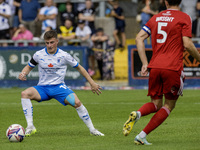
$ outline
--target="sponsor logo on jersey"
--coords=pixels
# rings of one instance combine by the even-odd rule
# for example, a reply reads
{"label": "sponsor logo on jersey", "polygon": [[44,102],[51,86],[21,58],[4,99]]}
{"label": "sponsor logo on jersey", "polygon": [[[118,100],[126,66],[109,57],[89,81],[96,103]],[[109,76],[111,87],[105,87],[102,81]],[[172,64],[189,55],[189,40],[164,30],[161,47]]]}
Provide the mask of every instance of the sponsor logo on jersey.
{"label": "sponsor logo on jersey", "polygon": [[53,67],[54,65],[51,64],[51,63],[47,66],[49,67]]}
{"label": "sponsor logo on jersey", "polygon": [[162,13],[162,15],[171,15],[171,11],[167,11],[166,13]]}

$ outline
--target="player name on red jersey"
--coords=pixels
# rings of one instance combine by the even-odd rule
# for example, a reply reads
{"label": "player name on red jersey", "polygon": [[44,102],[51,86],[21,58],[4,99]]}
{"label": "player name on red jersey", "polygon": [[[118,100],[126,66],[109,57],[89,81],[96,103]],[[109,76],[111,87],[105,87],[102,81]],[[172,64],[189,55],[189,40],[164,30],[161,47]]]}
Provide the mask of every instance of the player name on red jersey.
{"label": "player name on red jersey", "polygon": [[174,19],[174,17],[156,17],[156,22],[161,21],[172,22]]}

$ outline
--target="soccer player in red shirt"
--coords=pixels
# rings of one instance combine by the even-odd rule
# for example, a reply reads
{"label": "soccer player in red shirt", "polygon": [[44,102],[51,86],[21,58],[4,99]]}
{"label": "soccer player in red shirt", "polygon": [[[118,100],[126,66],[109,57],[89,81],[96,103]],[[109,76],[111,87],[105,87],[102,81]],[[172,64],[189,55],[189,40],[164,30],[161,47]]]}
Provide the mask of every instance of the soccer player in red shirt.
{"label": "soccer player in red shirt", "polygon": [[[134,143],[138,145],[152,145],[146,139],[147,135],[156,128],[163,123],[175,106],[179,95],[182,95],[184,75],[183,72],[183,54],[184,48],[198,61],[200,62],[200,55],[193,43],[191,39],[192,35],[191,34],[191,18],[186,14],[180,11],[178,7],[182,0],[165,0],[167,10],[163,11],[158,14],[153,16],[142,29],[138,34],[136,38],[136,43],[138,50],[139,55],[142,62],[141,75],[146,76],[149,72],[149,83],[148,96],[151,96],[151,102],[145,104],[137,111],[133,111],[129,116],[129,118],[124,125],[123,129],[123,133],[126,137],[132,129],[134,124],[143,116],[153,113],[155,114],[150,121],[146,126],[135,138]],[[152,37],[152,44],[153,54],[149,64],[145,53],[145,47],[144,40],[151,35]],[[163,94],[165,98],[164,105],[163,103]]]}

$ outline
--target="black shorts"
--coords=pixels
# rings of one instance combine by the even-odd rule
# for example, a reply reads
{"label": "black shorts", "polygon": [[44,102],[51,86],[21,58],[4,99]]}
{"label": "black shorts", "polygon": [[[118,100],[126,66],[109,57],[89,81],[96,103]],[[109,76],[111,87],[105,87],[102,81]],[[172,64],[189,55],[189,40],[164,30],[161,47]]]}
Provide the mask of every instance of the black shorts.
{"label": "black shorts", "polygon": [[116,30],[119,32],[125,32],[125,26],[121,26],[120,28],[120,26],[116,26],[115,29]]}
{"label": "black shorts", "polygon": [[10,39],[9,30],[10,29],[6,29],[4,30],[0,30],[0,39]]}

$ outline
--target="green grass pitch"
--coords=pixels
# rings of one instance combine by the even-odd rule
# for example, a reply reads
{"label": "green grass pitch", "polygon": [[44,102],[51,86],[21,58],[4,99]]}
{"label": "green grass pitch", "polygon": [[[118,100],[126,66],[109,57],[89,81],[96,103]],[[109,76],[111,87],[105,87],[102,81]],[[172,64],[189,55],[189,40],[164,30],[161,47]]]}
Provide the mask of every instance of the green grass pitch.
{"label": "green grass pitch", "polygon": [[79,98],[87,108],[89,112],[95,127],[105,134],[105,137],[98,137],[90,136],[89,131],[77,114],[74,108],[69,106],[65,107],[60,104],[55,100],[51,100],[46,102],[41,103],[33,102],[34,112],[34,124],[38,132],[34,135],[30,137],[26,137],[22,143],[13,143],[9,142],[6,136],[6,131],[9,125],[17,123],[26,128],[26,121],[21,107],[20,92],[24,89],[0,89],[0,150],[134,150],[144,150],[200,150],[200,90],[184,90],[184,96],[179,98],[176,107],[167,120],[147,137],[148,141],[154,144],[151,146],[138,146],[133,144],[134,137],[145,127],[152,115],[146,117],[142,117],[137,123],[128,137],[124,137],[122,133],[122,128],[124,123],[128,118],[128,116],[131,111],[139,109],[142,104],[149,102],[150,98],[146,96],[147,92],[146,90],[134,90],[122,91],[118,90],[110,91],[103,90],[102,95],[98,96],[89,91],[75,91]]}

